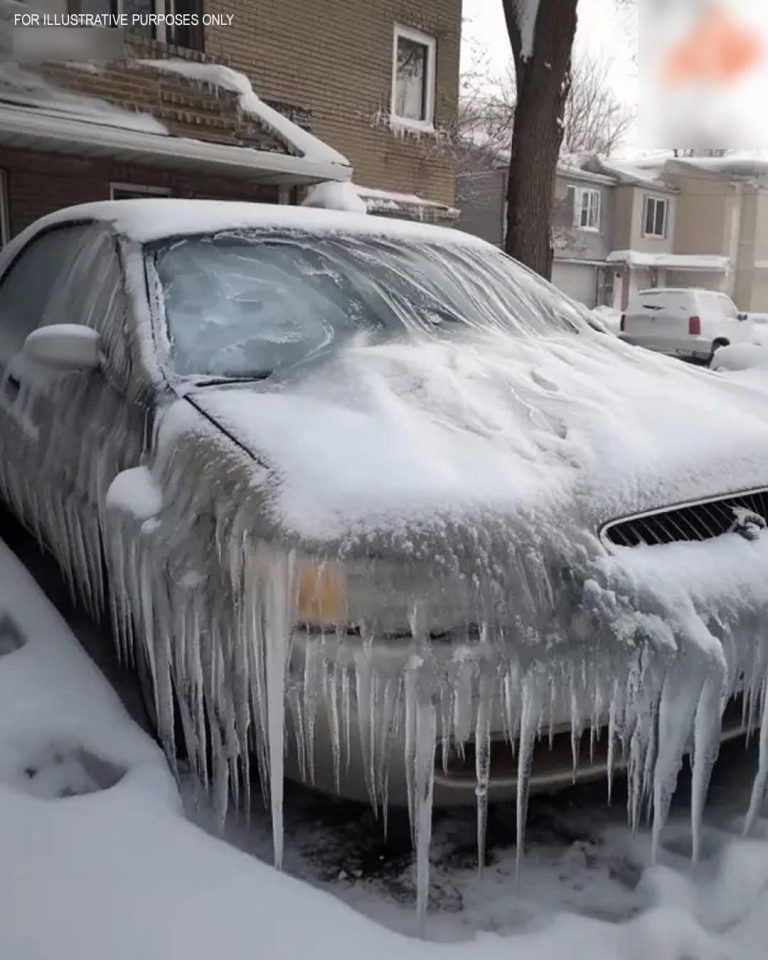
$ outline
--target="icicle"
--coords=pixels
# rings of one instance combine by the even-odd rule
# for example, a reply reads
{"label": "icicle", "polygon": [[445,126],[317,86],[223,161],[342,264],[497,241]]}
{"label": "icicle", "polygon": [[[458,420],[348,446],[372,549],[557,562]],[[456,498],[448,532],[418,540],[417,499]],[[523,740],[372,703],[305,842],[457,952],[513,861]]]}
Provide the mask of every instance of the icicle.
{"label": "icicle", "polygon": [[339,712],[339,688],[338,680],[339,666],[336,662],[326,664],[326,701],[329,708],[329,719],[333,775],[334,784],[336,793],[340,793],[341,765],[341,732]]}
{"label": "icicle", "polygon": [[287,555],[279,554],[268,558],[265,604],[265,665],[267,709],[267,727],[270,801],[272,825],[274,864],[277,869],[282,869],[283,851],[284,736],[285,730],[285,696],[286,674],[289,659],[291,634],[293,621],[292,612],[294,606],[293,589],[294,554]]}
{"label": "icicle", "polygon": [[434,767],[437,728],[436,711],[431,687],[423,659],[414,654],[406,668],[405,683],[406,735],[405,760],[408,775],[408,802],[416,860],[417,911],[420,936],[424,936],[429,889],[429,856],[431,843]]}
{"label": "icicle", "polygon": [[694,722],[694,746],[692,766],[691,805],[692,859],[694,863],[699,861],[701,849],[701,834],[703,813],[712,770],[718,755],[721,730],[721,696],[725,678],[708,677],[705,681],[696,711]]}
{"label": "icicle", "polygon": [[516,875],[519,881],[521,864],[525,840],[525,831],[533,752],[540,711],[540,696],[535,677],[529,675],[524,679],[522,688],[521,716],[516,791]]}
{"label": "icicle", "polygon": [[371,747],[370,713],[368,708],[371,702],[373,692],[371,659],[370,652],[364,649],[356,652],[354,660],[355,668],[356,694],[359,742],[366,788],[374,813],[377,813],[374,760]]}
{"label": "icicle", "polygon": [[761,720],[759,742],[759,753],[758,770],[754,781],[748,810],[745,819],[743,833],[745,837],[752,831],[764,798],[768,781],[768,675],[763,680],[761,699]]}
{"label": "icicle", "polygon": [[472,681],[475,668],[470,652],[466,649],[455,652],[454,667],[455,672],[452,697],[453,701],[453,731],[454,747],[458,749],[462,757],[464,744],[468,741],[472,731],[472,712],[473,696]]}
{"label": "icicle", "polygon": [[345,773],[349,773],[351,758],[351,742],[352,738],[351,725],[351,715],[352,711],[351,702],[351,693],[350,672],[346,665],[343,670],[342,679],[342,708],[343,730],[345,749]]}
{"label": "icicle", "polygon": [[618,681],[614,680],[608,715],[606,774],[607,786],[607,801],[610,806],[612,798],[613,777],[615,761],[615,750],[617,738],[618,719],[621,712],[621,689]]}
{"label": "icicle", "polygon": [[575,681],[573,675],[571,675],[570,682],[570,738],[572,762],[572,782],[576,783],[576,774],[579,762],[580,741],[581,735],[579,706],[577,695],[575,688]]}
{"label": "icicle", "polygon": [[658,737],[656,757],[653,774],[653,792],[652,861],[656,863],[661,831],[666,821],[672,797],[674,793],[685,750],[703,683],[699,670],[689,663],[676,664],[668,671],[664,681],[658,715]]}
{"label": "icicle", "polygon": [[483,872],[485,863],[486,838],[491,752],[491,717],[493,690],[493,683],[490,677],[482,675],[479,682],[479,694],[475,734],[475,754],[477,822],[477,852],[479,873]]}

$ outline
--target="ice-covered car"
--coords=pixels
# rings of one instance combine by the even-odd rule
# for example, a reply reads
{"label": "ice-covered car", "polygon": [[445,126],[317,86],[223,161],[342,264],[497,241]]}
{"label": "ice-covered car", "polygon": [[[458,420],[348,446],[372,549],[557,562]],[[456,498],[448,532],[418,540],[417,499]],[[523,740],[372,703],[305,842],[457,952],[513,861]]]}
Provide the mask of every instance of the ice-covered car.
{"label": "ice-covered car", "polygon": [[734,343],[747,342],[752,338],[752,323],[748,314],[739,312],[730,297],[721,292],[695,288],[656,288],[639,291],[631,297],[620,323],[620,336],[626,342],[670,355],[693,361],[708,363],[717,349]]}
{"label": "ice-covered car", "polygon": [[109,610],[119,650],[147,679],[162,740],[171,760],[182,735],[194,769],[220,800],[248,793],[254,756],[278,824],[284,774],[381,805],[407,800],[423,847],[431,802],[477,802],[482,826],[486,799],[516,794],[522,819],[528,787],[556,787],[627,764],[634,821],[650,795],[663,814],[683,752],[695,741],[695,783],[705,785],[731,694],[745,694],[746,710],[730,726],[754,720],[766,663],[759,625],[768,603],[768,397],[712,374],[627,345],[590,325],[588,313],[496,249],[457,231],[354,214],[202,201],[137,200],[72,207],[39,221],[10,243],[0,262],[0,477],[3,497],[58,558],[76,592],[97,612]]}

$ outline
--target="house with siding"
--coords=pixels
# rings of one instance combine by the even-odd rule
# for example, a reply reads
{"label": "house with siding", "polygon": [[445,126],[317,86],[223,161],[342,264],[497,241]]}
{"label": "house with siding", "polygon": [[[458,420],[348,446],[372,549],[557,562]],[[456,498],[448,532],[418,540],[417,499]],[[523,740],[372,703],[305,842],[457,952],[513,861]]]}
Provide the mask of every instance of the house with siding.
{"label": "house with siding", "polygon": [[743,311],[768,311],[768,164],[764,160],[727,156],[716,158],[671,159],[664,163],[664,178],[677,188],[678,218],[673,247],[680,256],[701,250],[715,260],[725,264],[724,268],[703,279],[702,286],[728,293]]}
{"label": "house with siding", "polygon": [[[564,161],[558,165],[552,221],[553,262],[552,267],[552,282],[570,296],[590,306],[610,302],[613,295],[613,270],[607,259],[612,248],[615,176],[588,170]],[[506,215],[506,192],[508,157],[503,152],[490,158],[483,150],[462,158],[462,169],[457,172],[456,187],[459,216],[455,226],[499,246],[503,244]]]}
{"label": "house with siding", "polygon": [[[571,296],[589,306],[605,304],[622,310],[636,290],[660,286],[701,287],[729,294],[743,311],[768,311],[768,163],[740,158],[667,158],[626,162],[592,156],[564,157],[558,166],[552,219],[553,283]],[[458,227],[501,245],[503,236],[507,162],[503,156],[490,165],[485,157],[475,169],[457,175]]]}
{"label": "house with siding", "polygon": [[[125,35],[117,59],[0,63],[0,240],[7,239],[39,216],[65,205],[100,199],[156,195],[300,203],[311,185],[328,180],[352,181],[370,212],[449,223],[455,219],[453,167],[441,132],[454,123],[458,98],[460,0],[337,0],[321,5],[289,0],[276,4],[268,0],[183,0],[176,12],[232,14],[233,23],[147,29]],[[88,13],[123,12],[126,0],[88,0]],[[130,12],[161,12],[168,7],[162,0],[131,0]],[[51,11],[81,12],[80,0],[48,0]]]}

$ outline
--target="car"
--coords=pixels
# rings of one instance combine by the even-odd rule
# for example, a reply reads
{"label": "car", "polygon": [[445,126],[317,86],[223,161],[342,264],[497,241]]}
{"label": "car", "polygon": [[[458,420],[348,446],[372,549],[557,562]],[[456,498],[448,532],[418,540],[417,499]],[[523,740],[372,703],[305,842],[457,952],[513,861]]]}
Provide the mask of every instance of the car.
{"label": "car", "polygon": [[[254,763],[279,821],[284,776],[375,805],[407,804],[423,835],[425,808],[516,797],[521,816],[528,789],[554,790],[628,764],[634,813],[655,780],[668,786],[690,731],[671,720],[696,714],[697,766],[715,755],[723,702],[748,693],[747,724],[754,719],[762,682],[753,623],[768,576],[763,517],[768,516],[768,395],[733,386],[715,374],[628,346],[595,326],[590,313],[497,249],[460,231],[358,214],[284,206],[149,198],[82,205],[48,215],[18,235],[0,255],[0,494],[58,560],[77,599],[110,623],[119,654],[136,667],[163,746],[173,765],[182,740],[193,771],[224,810],[228,794],[248,799]],[[722,721],[727,734],[745,725],[740,709]],[[663,725],[663,751],[656,748],[656,720]]]}
{"label": "car", "polygon": [[748,342],[752,336],[752,323],[748,314],[739,312],[732,300],[725,293],[697,288],[655,288],[641,291],[631,297],[620,322],[620,336],[625,342],[694,362],[709,363],[716,349],[735,343]]}

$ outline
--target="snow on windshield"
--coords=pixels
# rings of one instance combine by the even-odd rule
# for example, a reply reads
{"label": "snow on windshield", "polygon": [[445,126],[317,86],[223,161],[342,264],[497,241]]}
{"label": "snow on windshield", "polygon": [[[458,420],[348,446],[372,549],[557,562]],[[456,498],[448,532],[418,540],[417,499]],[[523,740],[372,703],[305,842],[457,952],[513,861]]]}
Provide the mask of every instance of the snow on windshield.
{"label": "snow on windshield", "polygon": [[262,378],[366,329],[388,339],[412,331],[441,334],[449,328],[491,330],[515,334],[573,331],[582,324],[581,310],[523,268],[496,251],[447,244],[409,243],[383,238],[271,232],[186,238],[156,249],[153,260],[162,289],[171,363],[177,374]]}

